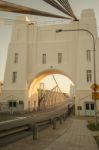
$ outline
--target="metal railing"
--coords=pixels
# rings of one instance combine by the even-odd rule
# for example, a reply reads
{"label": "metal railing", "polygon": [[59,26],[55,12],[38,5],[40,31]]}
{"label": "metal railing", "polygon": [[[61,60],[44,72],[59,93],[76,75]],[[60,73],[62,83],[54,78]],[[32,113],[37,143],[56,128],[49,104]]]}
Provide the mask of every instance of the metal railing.
{"label": "metal railing", "polygon": [[0,140],[3,137],[9,136],[14,134],[19,133],[23,131],[24,131],[28,130],[33,132],[31,132],[33,135],[33,140],[39,139],[38,138],[38,132],[45,128],[46,127],[51,125],[53,129],[56,129],[56,124],[58,120],[60,123],[61,124],[63,120],[65,120],[70,114],[72,107],[67,107],[70,105],[67,105],[67,106],[63,108],[58,110],[52,111],[46,113],[40,114],[40,118],[38,117],[29,117],[17,120],[17,121],[8,122],[0,124]]}

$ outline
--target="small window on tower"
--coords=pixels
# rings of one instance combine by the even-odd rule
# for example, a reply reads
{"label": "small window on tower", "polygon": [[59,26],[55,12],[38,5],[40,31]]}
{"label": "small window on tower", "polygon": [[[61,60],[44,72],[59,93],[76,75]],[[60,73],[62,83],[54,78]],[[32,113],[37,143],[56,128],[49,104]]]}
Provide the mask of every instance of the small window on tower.
{"label": "small window on tower", "polygon": [[87,70],[86,74],[87,72],[87,82],[91,82],[92,80],[92,70]]}
{"label": "small window on tower", "polygon": [[62,53],[58,53],[58,64],[62,63]]}
{"label": "small window on tower", "polygon": [[42,64],[46,64],[46,53],[43,53],[42,56]]}
{"label": "small window on tower", "polygon": [[15,83],[17,78],[17,72],[13,72],[12,82]]}
{"label": "small window on tower", "polygon": [[14,60],[15,64],[18,63],[18,58],[19,54],[17,53],[15,53],[15,57]]}
{"label": "small window on tower", "polygon": [[91,60],[91,50],[87,49],[89,50],[86,50],[86,58],[89,63]]}

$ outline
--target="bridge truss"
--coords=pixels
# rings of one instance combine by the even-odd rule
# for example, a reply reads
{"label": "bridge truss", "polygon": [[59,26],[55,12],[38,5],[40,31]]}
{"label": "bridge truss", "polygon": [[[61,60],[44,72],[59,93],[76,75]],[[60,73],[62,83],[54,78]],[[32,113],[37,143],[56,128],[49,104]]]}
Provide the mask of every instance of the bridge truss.
{"label": "bridge truss", "polygon": [[41,108],[48,108],[53,107],[65,101],[67,100],[65,99],[69,96],[67,94],[62,92],[56,80],[54,75],[52,75],[54,80],[56,84],[57,85],[50,90],[38,89],[38,106]]}

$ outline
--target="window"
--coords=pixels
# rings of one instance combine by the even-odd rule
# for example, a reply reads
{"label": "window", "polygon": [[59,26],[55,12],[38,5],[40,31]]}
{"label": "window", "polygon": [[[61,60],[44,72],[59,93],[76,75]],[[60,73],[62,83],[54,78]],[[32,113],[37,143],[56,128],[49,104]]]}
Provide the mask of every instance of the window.
{"label": "window", "polygon": [[82,110],[82,106],[78,106],[77,108],[78,110]]}
{"label": "window", "polygon": [[16,107],[17,103],[16,101],[10,101],[9,103],[9,107]]}
{"label": "window", "polygon": [[92,80],[92,70],[87,70],[87,82],[91,82]]}
{"label": "window", "polygon": [[86,53],[86,58],[89,63],[91,60],[91,50],[87,50]]}
{"label": "window", "polygon": [[13,72],[12,82],[15,83],[17,78],[17,72]]}
{"label": "window", "polygon": [[96,109],[93,107],[95,107],[93,102],[92,104],[91,102],[91,110],[92,110]]}
{"label": "window", "polygon": [[24,104],[22,100],[19,100],[19,104]]}
{"label": "window", "polygon": [[42,64],[46,64],[46,54],[44,52],[42,55]]}
{"label": "window", "polygon": [[13,107],[16,107],[16,104],[18,103],[14,102],[13,103]]}
{"label": "window", "polygon": [[62,53],[58,53],[58,64],[62,63]]}
{"label": "window", "polygon": [[89,103],[86,103],[86,110],[89,110]]}
{"label": "window", "polygon": [[9,102],[9,107],[12,107],[12,102]]}
{"label": "window", "polygon": [[15,53],[15,57],[14,60],[15,64],[18,63],[18,58],[19,54],[17,53]]}

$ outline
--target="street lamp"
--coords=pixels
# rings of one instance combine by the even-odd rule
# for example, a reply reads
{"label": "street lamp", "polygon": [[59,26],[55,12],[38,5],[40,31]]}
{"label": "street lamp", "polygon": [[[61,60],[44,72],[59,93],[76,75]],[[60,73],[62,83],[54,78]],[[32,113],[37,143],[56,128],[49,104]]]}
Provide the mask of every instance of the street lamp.
{"label": "street lamp", "polygon": [[[95,54],[96,50],[95,43],[95,38],[93,34],[93,33],[86,29],[80,28],[82,29],[60,29],[56,30],[56,33],[63,32],[78,32],[76,31],[83,32],[87,32],[91,37],[93,41],[93,72],[94,78],[93,76],[94,82],[94,86],[96,86],[96,63]],[[95,123],[97,126],[97,110],[96,99],[94,96],[95,106]],[[96,87],[93,88],[94,92],[95,94],[96,92]]]}

